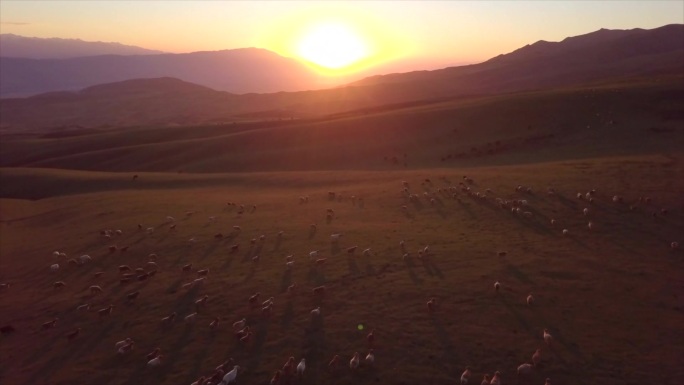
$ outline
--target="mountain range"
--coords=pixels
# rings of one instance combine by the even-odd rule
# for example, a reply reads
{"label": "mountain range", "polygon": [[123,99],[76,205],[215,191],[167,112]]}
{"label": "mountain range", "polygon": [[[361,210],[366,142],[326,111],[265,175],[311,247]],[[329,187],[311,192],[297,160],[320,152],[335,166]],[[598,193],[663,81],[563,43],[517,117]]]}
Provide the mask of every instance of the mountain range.
{"label": "mountain range", "polygon": [[[649,30],[601,30],[555,42],[540,41],[482,63],[430,71],[420,71],[369,77],[342,87],[321,90],[238,95],[205,87],[202,82],[175,79],[170,75],[154,79],[135,79],[90,87],[78,92],[56,92],[20,99],[4,99],[0,101],[0,124],[5,128],[45,128],[70,126],[93,127],[155,124],[165,125],[216,123],[248,119],[281,118],[302,118],[398,106],[414,103],[432,103],[451,98],[496,94],[564,87],[638,77],[660,77],[667,78],[684,76],[684,25],[676,24]],[[250,78],[260,77],[266,67],[273,82],[286,82],[293,79],[310,79],[293,64],[283,64],[268,51],[248,49],[237,51],[268,63],[261,66],[230,66],[228,72],[240,71]],[[212,59],[222,52],[230,57],[234,50],[180,55],[187,60],[175,67],[188,70],[188,74],[210,80],[214,76],[192,65],[204,56],[206,62],[213,63]],[[129,57],[103,56],[91,58],[112,70],[121,68]],[[163,58],[176,59],[176,55],[149,55],[137,57],[154,62]],[[73,76],[86,76],[89,72],[73,72]]]}
{"label": "mountain range", "polygon": [[296,60],[283,57],[267,50],[254,48],[199,52],[181,54],[117,55],[105,55],[89,56],[65,59],[36,59],[9,57],[0,57],[0,96],[6,97],[19,96],[28,96],[51,91],[78,90],[98,84],[115,82],[139,78],[173,77],[212,88],[236,93],[293,91],[318,88],[318,76],[309,68]]}
{"label": "mountain range", "polygon": [[76,39],[48,38],[26,37],[13,34],[0,34],[0,56],[5,57],[16,57],[36,59],[62,59],[86,56],[107,55],[140,55],[159,54],[163,53],[162,51],[154,50],[112,42],[93,42]]}
{"label": "mountain range", "polygon": [[684,59],[684,24],[665,26],[650,30],[639,29],[623,30],[612,30],[602,29],[588,34],[567,38],[560,42],[539,41],[506,54],[497,56],[483,63],[468,66],[454,67],[432,71],[421,71],[405,74],[380,75],[361,80],[351,84],[359,86],[394,83],[430,83],[435,91],[449,93],[464,89],[491,90],[498,92],[514,91],[524,89],[573,84],[605,78],[621,76],[647,75],[651,73],[682,73]]}

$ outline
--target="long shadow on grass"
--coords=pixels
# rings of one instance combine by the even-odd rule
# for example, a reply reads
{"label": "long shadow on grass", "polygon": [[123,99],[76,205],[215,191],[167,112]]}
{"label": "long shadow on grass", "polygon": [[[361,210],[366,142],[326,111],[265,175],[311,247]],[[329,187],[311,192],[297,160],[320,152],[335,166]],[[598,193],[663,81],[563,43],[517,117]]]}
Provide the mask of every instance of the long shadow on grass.
{"label": "long shadow on grass", "polygon": [[629,248],[629,245],[625,245],[624,241],[620,241],[606,237],[605,239],[623,252],[629,254],[642,258],[647,258],[646,254],[641,253],[636,249],[639,245],[643,239],[643,236],[635,235],[636,238],[625,237],[625,239],[638,239],[641,241]]}
{"label": "long shadow on grass", "polygon": [[191,250],[192,250],[193,246],[192,244],[184,244],[182,251],[180,247],[178,247],[177,250],[181,250],[181,252],[177,254],[177,258],[172,262],[171,261],[170,267],[176,267],[181,264],[181,261],[181,260],[186,259],[186,260],[182,262],[184,264],[189,262],[186,258],[187,258],[187,254],[190,254]]}
{"label": "long shadow on grass", "polygon": [[208,357],[207,357],[212,347],[216,340],[215,331],[208,331],[209,335],[208,336],[207,341],[203,341],[202,346],[203,344],[204,348],[199,354],[193,354],[194,364],[188,372],[189,373],[184,381],[181,381],[181,383],[190,383],[194,380],[198,378],[203,364],[207,361]]}
{"label": "long shadow on grass", "polygon": [[569,235],[568,238],[575,242],[578,245],[586,249],[590,249],[590,247],[585,243],[580,240],[580,238],[573,235]]}
{"label": "long shadow on grass", "polygon": [[577,210],[578,205],[576,201],[574,200],[569,199],[566,197],[558,193],[556,193],[557,200],[562,204],[574,210]]}
{"label": "long shadow on grass", "polygon": [[[74,252],[74,258],[80,255],[93,253],[93,250],[98,250],[98,254],[102,250],[107,250],[107,247],[116,243],[117,239],[121,245],[125,244],[129,246],[135,245],[141,242],[145,237],[140,237],[134,242],[127,241],[132,237],[127,237],[122,239],[121,238],[113,239],[114,240],[99,239],[84,246]],[[126,242],[120,242],[124,240],[127,240]]]}
{"label": "long shadow on grass", "polygon": [[[23,365],[32,364],[41,357],[53,351],[56,347],[55,345],[62,340],[66,340],[65,333],[64,331],[58,331],[60,326],[56,329],[40,332],[41,338],[44,343],[41,345],[49,348],[36,349],[34,354],[30,356],[24,361]],[[49,315],[51,316],[55,316],[59,318],[59,324],[64,325],[76,325],[84,318],[82,317],[92,316],[92,314],[86,314],[78,313],[75,306],[67,310]],[[22,333],[29,333],[32,331],[19,331]],[[72,331],[74,329],[70,326],[68,331]],[[74,344],[78,345],[76,340]],[[45,343],[48,340],[49,338],[49,342]]]}
{"label": "long shadow on grass", "polygon": [[255,254],[253,255],[260,255],[263,249],[263,247],[264,243],[260,241],[257,245],[253,253]]}
{"label": "long shadow on grass", "polygon": [[291,285],[292,281],[292,273],[290,269],[284,271],[281,281],[280,290],[281,293],[287,291],[287,288]]}
{"label": "long shadow on grass", "polygon": [[220,242],[212,242],[209,247],[206,248],[203,254],[199,257],[198,261],[201,261],[205,259],[213,253],[221,244]]}
{"label": "long shadow on grass", "polygon": [[354,257],[347,257],[347,259],[349,270],[352,275],[359,275],[361,271]]}
{"label": "long shadow on grass", "polygon": [[248,271],[243,280],[243,282],[246,282],[253,278],[256,272],[257,266],[258,268],[258,263],[252,263],[250,266]]}
{"label": "long shadow on grass", "polygon": [[425,258],[423,258],[419,261],[421,261],[421,264],[426,272],[428,274],[434,277],[435,273]]}
{"label": "long shadow on grass", "polygon": [[97,374],[99,374],[101,378],[89,378],[87,383],[96,384],[108,383],[111,378],[110,370],[116,370],[122,367],[132,367],[142,365],[141,360],[133,354],[122,355],[116,354],[109,359],[100,363]]}
{"label": "long shadow on grass", "polygon": [[242,230],[233,229],[230,233],[225,236],[224,239],[228,241],[233,241],[240,235],[241,231]]}
{"label": "long shadow on grass", "polygon": [[183,334],[178,338],[174,344],[168,351],[173,353],[165,356],[166,359],[162,366],[156,368],[150,372],[146,365],[141,365],[133,372],[128,380],[125,384],[130,385],[161,383],[166,379],[166,375],[171,371],[170,369],[175,367],[177,362],[181,357],[181,353],[184,347],[188,345],[192,339],[193,331],[193,325],[183,325]]}
{"label": "long shadow on grass", "polygon": [[178,279],[172,283],[166,290],[166,294],[169,294],[176,293],[181,286],[182,280],[183,279]]}
{"label": "long shadow on grass", "polygon": [[414,208],[418,211],[420,211],[424,209],[424,205],[418,200],[413,199],[411,202]]}
{"label": "long shadow on grass", "polygon": [[195,311],[194,302],[197,295],[198,290],[198,286],[194,286],[184,294],[180,297],[175,306],[174,310],[179,316],[183,317],[183,316]]}
{"label": "long shadow on grass", "polygon": [[325,275],[322,270],[317,268],[316,266],[312,266],[309,270],[307,277],[308,282],[314,285],[315,286],[320,286],[325,284],[326,283],[326,279]]}
{"label": "long shadow on grass", "polygon": [[254,253],[255,247],[252,243],[249,248],[244,255],[241,261],[243,263],[248,261],[255,255]]}
{"label": "long shadow on grass", "polygon": [[70,266],[66,263],[62,264],[60,261],[60,266],[65,265],[64,268],[69,270],[66,276],[64,277],[73,282],[73,278],[79,278],[84,276],[95,271],[101,271],[106,267],[104,266],[113,264],[110,258],[117,258],[117,257],[108,253],[104,253],[93,257],[93,260],[83,265],[77,266],[76,267]]}
{"label": "long shadow on grass", "polygon": [[615,207],[607,206],[605,204],[599,203],[593,202],[595,203],[583,202],[585,203],[585,207],[589,208],[590,212],[593,211],[606,213],[617,214],[622,214],[618,211],[620,210],[615,210]]}
{"label": "long shadow on grass", "polygon": [[[560,355],[558,351],[553,345],[561,345],[577,359],[587,362],[586,358],[580,350],[578,345],[569,341],[565,338],[560,330],[549,327],[549,332],[553,337],[553,341],[550,347],[550,349],[558,359],[565,363],[565,360]],[[535,312],[535,319],[542,325],[548,325],[543,315],[539,312]],[[543,330],[533,331],[533,335],[536,339],[542,337]]]}
{"label": "long shadow on grass", "polygon": [[506,273],[527,284],[533,284],[533,282],[531,278],[526,274],[515,266],[510,264],[506,264],[505,269],[506,267]]}
{"label": "long shadow on grass", "polygon": [[425,264],[427,269],[428,267],[433,273],[435,275],[439,278],[443,280],[444,276],[441,270],[434,262],[432,258],[428,258],[424,260],[424,264]]}
{"label": "long shadow on grass", "polygon": [[475,219],[476,217],[473,212],[470,206],[470,204],[468,204],[462,201],[459,201],[459,203],[460,207],[464,209],[465,213],[472,219]]}
{"label": "long shadow on grass", "polygon": [[82,330],[82,335],[74,341],[70,342],[68,348],[64,349],[65,353],[55,354],[52,359],[47,362],[41,369],[35,371],[33,376],[29,379],[28,383],[33,384],[44,383],[38,380],[51,377],[57,370],[64,368],[74,357],[80,357],[87,353],[92,351],[118,324],[112,320],[108,319],[103,321],[107,324],[99,330],[94,332],[90,330]]}
{"label": "long shadow on grass", "polygon": [[228,269],[232,263],[235,257],[234,253],[230,253],[225,257],[225,261],[223,265],[222,264],[222,269]]}
{"label": "long shadow on grass", "polygon": [[458,362],[459,360],[456,351],[449,335],[445,328],[441,319],[439,316],[431,316],[431,320],[435,329],[437,337],[444,350],[446,354],[444,358],[443,362]]}
{"label": "long shadow on grass", "polygon": [[[43,343],[43,348],[39,349],[35,349],[35,353],[26,358],[22,364],[23,365],[28,365],[32,364],[37,361],[43,356],[47,354],[52,353],[54,349],[57,349],[56,344],[62,340],[66,340],[65,333],[55,332],[57,333],[52,333],[52,338],[48,337],[49,333],[45,333],[41,336]],[[60,316],[60,320],[63,320],[65,318]],[[49,339],[49,342],[45,342]]]}
{"label": "long shadow on grass", "polygon": [[[572,343],[566,340],[563,336],[562,332],[553,328],[550,332],[554,336],[554,342],[559,343],[567,349],[575,358],[585,362],[587,361],[585,357],[580,350],[578,345],[576,343]],[[562,358],[554,349],[552,344],[551,348],[558,358],[562,360]]]}
{"label": "long shadow on grass", "polygon": [[323,316],[313,317],[311,321],[310,327],[305,329],[306,337],[304,344],[304,356],[306,359],[307,368],[311,368],[313,370],[307,372],[306,379],[306,383],[311,384],[320,384],[319,378],[320,374],[319,368],[323,366],[321,363],[325,348],[325,333]]}
{"label": "long shadow on grass", "polygon": [[273,251],[278,251],[280,249],[282,242],[282,237],[280,236],[279,235],[276,239],[276,241],[273,248]]}
{"label": "long shadow on grass", "polygon": [[[86,254],[87,254],[89,250],[100,249],[105,249],[108,245],[108,243],[101,240],[98,240],[85,245],[84,245],[73,253],[77,255]],[[128,241],[127,244],[129,244]]]}
{"label": "long shadow on grass", "polygon": [[443,205],[441,206],[436,208],[436,211],[439,216],[443,219],[446,219],[448,216],[448,212],[442,209]]}
{"label": "long shadow on grass", "polygon": [[286,328],[290,326],[291,323],[294,316],[294,309],[292,301],[291,300],[287,302],[281,318],[281,326],[286,329]]}
{"label": "long shadow on grass", "polygon": [[538,338],[533,331],[529,323],[525,317],[521,314],[515,306],[511,304],[508,298],[503,294],[497,295],[501,302],[507,309],[516,319],[518,323],[524,330],[527,333],[534,338]]}
{"label": "long shadow on grass", "polygon": [[165,242],[166,242],[170,235],[175,234],[173,231],[167,231],[157,238],[157,244],[159,244]]}
{"label": "long shadow on grass", "polygon": [[[542,225],[541,223],[529,218],[514,216],[518,223],[523,225],[535,231],[540,234],[547,234],[545,235],[551,234],[551,230],[547,227]],[[498,210],[503,214],[506,213],[502,210]]]}
{"label": "long shadow on grass", "polygon": [[532,213],[535,220],[535,222],[534,223],[538,225],[548,233],[551,232],[549,228],[545,226],[542,226],[538,220],[537,222],[538,219],[542,219],[541,223],[550,223],[550,218],[539,210],[538,210],[534,207],[527,206],[526,210]]}
{"label": "long shadow on grass", "polygon": [[423,280],[419,278],[413,270],[414,266],[413,262],[411,258],[406,258],[405,261],[406,267],[409,274],[409,276],[414,283],[418,285],[422,285],[423,284]]}
{"label": "long shadow on grass", "polygon": [[138,281],[136,280],[127,285],[117,285],[112,288],[109,294],[112,295],[116,295],[120,293],[124,289],[128,292],[139,291],[143,289],[144,287],[148,286],[150,282],[155,277],[149,277],[143,281]]}
{"label": "long shadow on grass", "polygon": [[[165,379],[166,373],[165,368],[174,368],[176,363],[181,357],[181,352],[188,344],[192,338],[194,325],[178,325],[183,329],[183,333],[168,351],[174,353],[167,356],[164,364],[160,367],[155,369],[153,373],[149,374],[147,379],[144,378],[147,370],[146,366],[141,366],[134,372],[126,383],[130,385],[136,385],[146,383],[161,383]],[[197,287],[194,287],[182,296],[176,304],[174,310],[178,314],[178,318],[182,318],[190,312],[194,312],[194,300],[197,294]]]}
{"label": "long shadow on grass", "polygon": [[259,366],[263,352],[263,348],[267,337],[270,323],[270,319],[264,319],[259,323],[255,329],[251,343],[249,347],[250,354],[250,359],[248,363],[247,368],[251,371],[256,370]]}

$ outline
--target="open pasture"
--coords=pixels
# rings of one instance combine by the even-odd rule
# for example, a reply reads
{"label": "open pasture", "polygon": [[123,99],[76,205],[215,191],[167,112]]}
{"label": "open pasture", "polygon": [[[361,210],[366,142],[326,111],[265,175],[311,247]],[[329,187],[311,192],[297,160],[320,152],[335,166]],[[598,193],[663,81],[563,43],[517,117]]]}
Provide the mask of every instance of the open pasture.
{"label": "open pasture", "polygon": [[6,134],[0,143],[2,167],[26,167],[118,172],[242,173],[271,171],[396,170],[505,165],[601,157],[680,153],[684,137],[681,111],[684,107],[684,76],[673,76],[596,84],[568,88],[454,99],[407,106],[385,106],[370,110],[358,110],[341,115],[289,121],[256,122],[221,125],[169,127],[149,126],[108,129],[86,133],[65,131],[62,135],[24,132],[20,135]]}
{"label": "open pasture", "polygon": [[[240,368],[237,384],[266,384],[290,356],[307,361],[304,376],[282,381],[293,384],[454,384],[468,365],[472,372],[471,383],[480,383],[483,374],[501,371],[503,384],[543,384],[546,377],[554,384],[676,384],[684,382],[684,297],[683,251],[670,246],[684,241],[684,182],[682,156],[634,156],[621,158],[587,159],[518,166],[387,171],[281,172],[238,174],[140,174],[134,182],[132,174],[19,168],[0,170],[3,182],[0,188],[0,282],[11,285],[0,292],[0,326],[10,325],[17,330],[0,336],[0,381],[4,384],[190,384],[231,357]],[[120,265],[157,271],[154,276],[121,284]],[[530,376],[517,378],[516,367],[530,359],[541,348],[541,361]],[[232,324],[245,317],[252,333],[246,343],[236,339]],[[159,367],[148,367],[146,355],[158,347],[164,356]],[[129,337],[136,343],[130,352],[118,355],[115,343]],[[362,356],[359,370],[351,371],[348,362],[356,351]],[[264,316],[260,303],[273,296],[271,316]],[[184,288],[207,268],[205,283]],[[88,254],[92,260],[76,266],[67,261]],[[333,371],[327,365],[335,354],[341,357],[340,367]],[[372,367],[363,361],[371,346],[376,356]],[[575,196],[596,189],[592,202]],[[309,253],[315,249],[324,263],[311,262]],[[176,321],[165,326],[160,320],[176,312]],[[109,316],[98,316],[98,310],[115,305]],[[182,318],[197,311],[195,322],[188,325]],[[258,307],[250,306],[249,297],[259,292]],[[518,200],[521,213],[511,212],[511,200]],[[325,295],[314,295],[311,289],[325,285]],[[550,345],[542,337],[544,328],[554,337]],[[41,325],[57,317],[54,327],[41,330]],[[426,302],[435,298],[434,312],[428,312]],[[372,329],[376,338],[370,347],[366,337]],[[66,336],[78,328],[82,331],[70,341]],[[52,287],[57,280],[66,283],[62,289]],[[99,233],[104,229],[114,230],[107,238]],[[194,303],[207,294],[205,306]],[[309,314],[320,306],[320,318]],[[154,252],[156,267],[147,264]],[[93,284],[102,288],[102,293],[89,289]],[[220,324],[212,330],[210,323],[218,318]],[[76,310],[89,303],[90,311]],[[331,234],[343,234],[332,242]]]}

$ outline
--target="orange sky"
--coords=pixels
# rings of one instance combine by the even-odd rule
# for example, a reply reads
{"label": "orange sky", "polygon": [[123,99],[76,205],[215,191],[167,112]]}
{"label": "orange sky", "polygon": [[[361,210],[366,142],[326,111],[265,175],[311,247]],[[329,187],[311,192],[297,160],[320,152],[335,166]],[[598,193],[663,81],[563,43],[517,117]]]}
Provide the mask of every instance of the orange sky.
{"label": "orange sky", "polygon": [[566,37],[587,33],[602,28],[618,29],[651,28],[674,23],[684,23],[684,2],[678,1],[529,1],[451,1],[429,2],[394,1],[362,2],[206,1],[30,1],[4,0],[0,3],[0,32],[39,37],[79,38],[90,41],[112,41],[170,52],[185,52],[252,47],[266,48],[285,56],[301,59],[300,44],[314,24],[342,23],[363,39],[368,54],[354,65],[332,72],[336,74],[352,74],[359,71],[372,72],[404,71],[439,68],[451,65],[478,62],[540,40],[559,41]]}

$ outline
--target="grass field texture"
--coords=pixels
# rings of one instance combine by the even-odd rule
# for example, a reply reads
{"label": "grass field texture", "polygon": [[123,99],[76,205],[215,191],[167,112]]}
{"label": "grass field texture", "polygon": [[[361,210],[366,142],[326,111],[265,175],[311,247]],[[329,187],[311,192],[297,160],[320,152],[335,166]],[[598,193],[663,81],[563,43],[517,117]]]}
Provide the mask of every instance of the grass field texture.
{"label": "grass field texture", "polygon": [[[684,240],[684,210],[682,203],[684,156],[672,154],[583,159],[508,166],[441,168],[386,171],[283,172],[215,174],[140,173],[135,182],[130,174],[27,168],[3,168],[0,207],[0,281],[12,285],[0,293],[0,325],[12,325],[17,331],[0,337],[0,381],[4,384],[189,384],[231,357],[241,368],[238,384],[265,384],[290,356],[307,359],[306,374],[290,384],[453,384],[467,365],[473,372],[472,383],[479,383],[484,373],[501,372],[504,384],[542,384],[547,376],[555,384],[677,384],[683,382],[684,334],[682,250],[671,250],[671,242]],[[157,253],[158,274],[145,281],[120,285],[118,266],[144,267],[151,253]],[[366,334],[374,329],[376,364],[351,371],[347,365],[355,351],[364,357],[369,350]],[[529,378],[518,378],[515,369],[541,347],[542,361]],[[274,296],[273,314],[267,319],[248,305],[248,297],[260,291],[260,302]],[[231,324],[245,317],[254,333],[248,345],[235,339]],[[530,218],[499,207],[496,198],[526,200]],[[145,355],[158,346],[165,356],[161,367],[147,368]],[[196,278],[198,269],[210,269],[205,285],[188,290],[181,287]],[[184,324],[183,317],[195,311],[194,300],[209,295],[192,326]],[[118,355],[113,344],[127,337],[136,341],[130,354]],[[90,254],[92,262],[72,267],[66,260]],[[122,235],[105,240],[99,233],[102,229],[121,229]],[[321,267],[308,259],[312,249],[328,260]],[[175,324],[163,328],[160,320],[173,312],[179,313]],[[337,353],[343,359],[339,370],[329,370],[328,361]],[[597,190],[593,204],[575,196],[593,189]],[[110,317],[98,318],[97,309],[115,305]],[[425,303],[433,296],[439,306],[429,315]],[[42,323],[58,317],[55,329],[40,330]],[[541,337],[547,327],[555,340],[549,347]],[[325,284],[324,297],[313,296],[311,289]],[[418,200],[409,200],[403,191],[403,180]],[[320,305],[322,317],[312,321],[310,311]],[[66,335],[80,326],[78,338],[68,342]],[[465,186],[487,196],[479,199],[461,188]],[[90,285],[100,285],[104,293],[90,294]],[[209,324],[217,316],[222,323],[212,332]],[[84,303],[92,305],[89,313],[75,310]],[[429,245],[429,255],[419,259],[418,251]],[[330,242],[332,233],[343,233],[338,243]],[[518,185],[532,188],[532,193],[515,191]],[[54,290],[54,281],[65,281],[66,287]],[[288,271],[285,262],[293,254],[294,266]],[[294,294],[286,293],[292,282],[299,286]],[[531,307],[525,303],[529,293],[536,299]],[[138,299],[126,299],[133,291],[141,291]],[[180,271],[188,262],[193,264],[192,272]],[[333,209],[334,217],[326,221],[326,209]],[[109,252],[111,244],[128,251]],[[52,263],[60,264],[59,272],[49,271]],[[493,288],[495,280],[503,286],[497,294]],[[56,250],[66,253],[66,258],[51,255]],[[403,258],[402,239],[410,257]],[[650,203],[638,202],[638,197],[650,197]],[[345,250],[358,245],[354,255]]]}

